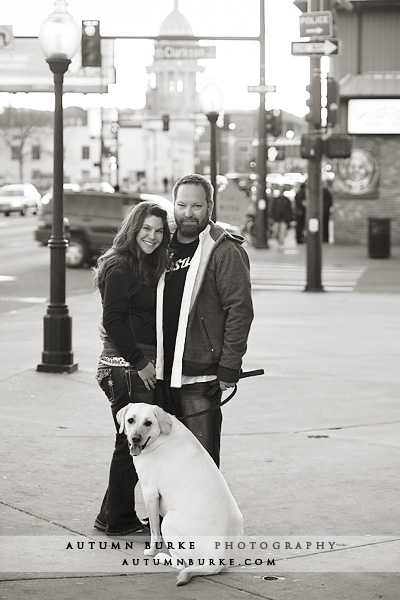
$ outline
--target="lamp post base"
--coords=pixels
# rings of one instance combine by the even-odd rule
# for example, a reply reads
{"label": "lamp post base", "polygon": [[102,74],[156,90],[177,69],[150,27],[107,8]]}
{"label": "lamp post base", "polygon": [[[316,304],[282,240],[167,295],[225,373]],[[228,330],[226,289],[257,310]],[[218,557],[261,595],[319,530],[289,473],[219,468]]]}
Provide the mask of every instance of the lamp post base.
{"label": "lamp post base", "polygon": [[42,354],[42,362],[37,367],[37,371],[41,372],[60,373],[71,373],[77,370],[78,364],[73,362],[73,354],[71,350],[72,326],[72,318],[62,310],[65,314],[54,314],[54,309],[49,308],[49,313],[44,316],[44,350]]}
{"label": "lamp post base", "polygon": [[38,364],[36,369],[38,372],[57,373],[61,374],[62,373],[66,373],[68,374],[77,371],[78,367],[78,363],[62,365],[56,364],[53,365],[49,364],[42,363]]}

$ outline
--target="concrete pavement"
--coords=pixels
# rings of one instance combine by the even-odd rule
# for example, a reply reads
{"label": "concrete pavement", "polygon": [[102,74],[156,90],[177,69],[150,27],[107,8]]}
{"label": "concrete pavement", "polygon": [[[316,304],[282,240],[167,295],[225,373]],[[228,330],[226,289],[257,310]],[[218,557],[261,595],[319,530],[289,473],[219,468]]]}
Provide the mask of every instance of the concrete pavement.
{"label": "concrete pavement", "polygon": [[[73,320],[73,350],[80,369],[72,375],[52,375],[34,371],[41,358],[44,305],[0,316],[2,339],[2,383],[1,390],[2,438],[0,444],[3,461],[1,510],[1,597],[16,600],[30,598],[102,598],[117,597],[204,599],[294,598],[303,600],[398,599],[399,579],[398,475],[399,469],[400,377],[399,256],[395,250],[392,259],[375,261],[366,258],[366,248],[324,248],[326,264],[356,264],[365,260],[364,283],[351,293],[254,292],[255,319],[243,368],[265,368],[265,376],[241,381],[237,396],[224,407],[221,469],[244,515],[248,565],[234,568],[216,576],[195,578],[184,588],[175,587],[176,572],[164,567],[132,566],[131,559],[142,557],[142,545],[134,544],[132,549],[101,549],[99,542],[111,541],[91,527],[104,491],[113,444],[113,432],[107,402],[94,379],[100,344],[96,333],[100,312],[99,299],[92,293],[69,296],[68,303]],[[300,254],[248,249],[252,262],[303,260]],[[138,515],[146,515],[139,491]]]}

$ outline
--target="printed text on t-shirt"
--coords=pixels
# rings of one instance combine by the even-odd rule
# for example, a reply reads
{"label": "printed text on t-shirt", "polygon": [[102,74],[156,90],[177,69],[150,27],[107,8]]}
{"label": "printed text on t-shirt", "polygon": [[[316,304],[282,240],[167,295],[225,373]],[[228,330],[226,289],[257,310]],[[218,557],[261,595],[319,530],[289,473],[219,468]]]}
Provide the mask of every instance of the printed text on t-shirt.
{"label": "printed text on t-shirt", "polygon": [[186,258],[177,259],[174,265],[172,270],[176,271],[177,270],[187,268],[190,266],[191,262],[191,261],[193,257],[184,257]]}

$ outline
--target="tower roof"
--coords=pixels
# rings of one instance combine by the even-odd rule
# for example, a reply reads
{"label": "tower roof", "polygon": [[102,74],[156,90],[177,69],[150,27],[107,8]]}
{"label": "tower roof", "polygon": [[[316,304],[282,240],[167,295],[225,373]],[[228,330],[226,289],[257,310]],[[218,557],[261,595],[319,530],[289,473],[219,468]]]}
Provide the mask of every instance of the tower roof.
{"label": "tower roof", "polygon": [[178,4],[178,0],[174,0],[174,8],[172,12],[165,18],[160,27],[159,36],[193,36],[192,28],[189,22],[185,16],[179,11]]}

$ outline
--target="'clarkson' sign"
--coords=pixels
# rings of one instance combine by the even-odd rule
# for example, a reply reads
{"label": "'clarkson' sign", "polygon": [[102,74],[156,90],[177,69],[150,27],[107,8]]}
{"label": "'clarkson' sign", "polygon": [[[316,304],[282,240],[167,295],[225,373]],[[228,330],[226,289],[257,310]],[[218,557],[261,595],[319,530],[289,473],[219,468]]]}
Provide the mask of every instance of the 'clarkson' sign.
{"label": "'clarkson' sign", "polygon": [[216,57],[216,46],[177,46],[167,45],[162,47],[157,47],[155,51],[155,59],[162,59],[179,60],[188,59],[196,60],[201,59],[210,59]]}

